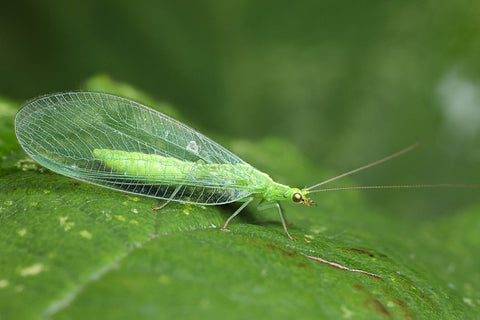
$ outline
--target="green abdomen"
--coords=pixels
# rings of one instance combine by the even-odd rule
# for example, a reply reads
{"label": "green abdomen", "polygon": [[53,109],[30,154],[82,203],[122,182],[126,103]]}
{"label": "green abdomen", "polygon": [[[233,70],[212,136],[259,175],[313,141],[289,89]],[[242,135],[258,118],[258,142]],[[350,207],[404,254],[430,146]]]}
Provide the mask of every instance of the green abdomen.
{"label": "green abdomen", "polygon": [[190,188],[199,190],[207,188],[217,194],[236,193],[245,195],[262,193],[265,188],[266,176],[251,166],[243,164],[207,164],[201,161],[193,162],[180,160],[175,158],[158,155],[124,151],[103,149],[95,149],[93,152],[94,156],[103,163],[107,170],[110,170],[110,177],[138,181],[153,185],[170,186],[172,189],[178,186],[186,186]]}

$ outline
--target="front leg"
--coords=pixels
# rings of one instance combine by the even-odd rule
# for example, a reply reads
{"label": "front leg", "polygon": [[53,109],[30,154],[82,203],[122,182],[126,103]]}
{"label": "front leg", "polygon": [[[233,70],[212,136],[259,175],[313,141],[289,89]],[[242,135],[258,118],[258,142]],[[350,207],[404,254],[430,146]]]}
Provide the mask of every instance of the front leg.
{"label": "front leg", "polygon": [[286,219],[282,209],[279,203],[277,202],[264,202],[263,200],[258,204],[257,208],[259,211],[264,210],[270,208],[276,207],[280,216],[280,217],[284,230],[289,238],[294,241],[296,241],[296,239],[289,234],[291,233],[288,232]]}

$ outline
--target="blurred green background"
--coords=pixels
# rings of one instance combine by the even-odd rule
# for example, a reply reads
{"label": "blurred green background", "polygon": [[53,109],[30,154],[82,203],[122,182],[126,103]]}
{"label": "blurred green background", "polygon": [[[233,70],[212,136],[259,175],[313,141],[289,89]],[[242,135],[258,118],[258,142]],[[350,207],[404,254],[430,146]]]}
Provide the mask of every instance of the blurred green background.
{"label": "blurred green background", "polygon": [[[0,12],[0,94],[7,98],[23,101],[46,93],[80,89],[88,77],[101,73],[141,89],[155,98],[174,105],[188,123],[208,135],[242,138],[252,140],[268,136],[281,136],[291,141],[320,167],[341,173],[399,150],[419,139],[422,145],[410,154],[356,176],[357,184],[479,183],[480,143],[480,2],[466,0],[422,1],[263,1],[90,1],[2,1]],[[478,190],[445,189],[435,190],[367,191],[371,203],[389,207],[389,212],[426,221],[448,214],[478,198]],[[312,176],[305,184],[309,185],[330,177]]]}

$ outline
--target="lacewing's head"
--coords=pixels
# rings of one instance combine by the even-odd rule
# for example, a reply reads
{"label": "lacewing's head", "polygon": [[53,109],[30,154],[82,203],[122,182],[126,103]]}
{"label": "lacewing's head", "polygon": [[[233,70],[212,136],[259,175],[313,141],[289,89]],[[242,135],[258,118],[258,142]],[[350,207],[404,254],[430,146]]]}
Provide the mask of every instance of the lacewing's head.
{"label": "lacewing's head", "polygon": [[293,188],[290,190],[290,194],[289,196],[294,203],[301,204],[308,206],[316,205],[316,204],[312,199],[307,197],[308,190],[304,189]]}

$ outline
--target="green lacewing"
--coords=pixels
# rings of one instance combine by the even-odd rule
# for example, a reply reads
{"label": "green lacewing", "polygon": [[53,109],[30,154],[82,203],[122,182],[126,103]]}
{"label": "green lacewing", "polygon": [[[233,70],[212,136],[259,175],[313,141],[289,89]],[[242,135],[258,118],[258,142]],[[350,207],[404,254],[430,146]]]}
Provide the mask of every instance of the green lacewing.
{"label": "green lacewing", "polygon": [[[43,96],[30,101],[20,109],[15,118],[15,130],[18,141],[28,155],[43,166],[57,173],[96,185],[124,192],[166,200],[160,208],[172,201],[206,205],[220,205],[238,201],[244,202],[226,221],[222,229],[251,202],[256,198],[262,199],[257,208],[262,209],[273,207],[277,209],[284,229],[290,239],[295,240],[288,232],[285,217],[279,202],[284,200],[308,206],[316,205],[306,194],[310,193],[335,190],[360,189],[435,187],[479,187],[472,185],[445,184],[429,185],[373,186],[316,189],[321,185],[389,160],[414,148],[415,144],[387,157],[306,188],[294,188],[275,182],[266,174],[256,169],[222,146],[190,127],[162,113],[134,101],[110,94],[94,92],[68,92]],[[308,258],[347,271],[360,273],[381,279],[379,275],[356,269],[351,269],[337,263],[300,253]]]}
{"label": "green lacewing", "polygon": [[223,228],[251,202],[256,198],[260,198],[259,210],[271,207],[277,208],[284,230],[290,239],[295,240],[288,232],[284,215],[279,202],[285,200],[308,206],[316,204],[306,195],[314,192],[347,189],[421,187],[440,186],[466,186],[460,185],[373,186],[321,189],[316,188],[329,182],[388,160],[412,149],[414,145],[392,155],[307,188],[294,188],[275,182],[266,174],[256,169],[222,146],[190,127],[162,113],[134,101],[110,94],[93,92],[68,92],[42,96],[31,101],[21,108],[15,119],[15,130],[18,141],[28,155],[43,166],[57,173],[96,185],[120,191],[164,200],[195,204],[218,205],[239,201],[244,202],[227,220]]}

